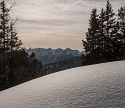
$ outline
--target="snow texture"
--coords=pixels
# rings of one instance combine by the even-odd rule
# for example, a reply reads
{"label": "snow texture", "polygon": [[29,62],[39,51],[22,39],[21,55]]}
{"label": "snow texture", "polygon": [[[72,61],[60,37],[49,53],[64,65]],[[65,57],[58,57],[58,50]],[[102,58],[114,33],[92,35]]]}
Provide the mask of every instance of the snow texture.
{"label": "snow texture", "polygon": [[56,73],[45,76],[25,83],[9,89],[4,91],[0,92],[0,108],[125,108],[125,61],[117,61],[119,62],[114,62],[99,64],[71,69]]}

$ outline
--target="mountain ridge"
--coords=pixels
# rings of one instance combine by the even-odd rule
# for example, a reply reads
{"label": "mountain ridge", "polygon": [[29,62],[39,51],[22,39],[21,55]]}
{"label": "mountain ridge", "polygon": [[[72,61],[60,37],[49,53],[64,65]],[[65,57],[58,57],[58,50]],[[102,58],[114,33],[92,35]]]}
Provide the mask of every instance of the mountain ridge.
{"label": "mountain ridge", "polygon": [[82,54],[86,54],[85,53],[84,51],[74,50],[69,48],[63,49],[59,48],[55,49],[47,48],[49,49],[45,48],[32,48],[26,49],[25,47],[25,51],[30,55],[33,51],[35,54],[37,59],[42,61],[42,62],[44,65],[52,63],[57,63],[55,62],[63,61],[69,59],[71,59],[77,57],[81,57]]}

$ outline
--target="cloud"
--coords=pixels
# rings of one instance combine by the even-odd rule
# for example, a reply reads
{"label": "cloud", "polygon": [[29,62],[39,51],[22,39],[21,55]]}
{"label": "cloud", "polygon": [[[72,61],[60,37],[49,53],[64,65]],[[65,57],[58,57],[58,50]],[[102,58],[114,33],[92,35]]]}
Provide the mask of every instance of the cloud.
{"label": "cloud", "polygon": [[[85,37],[85,33],[87,30],[91,11],[93,8],[97,8],[99,14],[101,7],[105,8],[107,0],[17,0],[17,2],[15,6],[12,11],[12,15],[11,16],[15,18],[17,16],[21,17],[20,18],[16,26],[17,28],[19,37],[21,38],[24,44],[24,46],[29,47],[56,47],[60,47],[64,48],[68,47],[76,49],[81,49],[82,47],[81,40],[86,38]],[[125,0],[110,0],[111,3],[115,12],[117,13],[118,8],[119,8],[125,4]],[[15,0],[6,0],[4,1],[8,4],[7,6],[11,5]]]}

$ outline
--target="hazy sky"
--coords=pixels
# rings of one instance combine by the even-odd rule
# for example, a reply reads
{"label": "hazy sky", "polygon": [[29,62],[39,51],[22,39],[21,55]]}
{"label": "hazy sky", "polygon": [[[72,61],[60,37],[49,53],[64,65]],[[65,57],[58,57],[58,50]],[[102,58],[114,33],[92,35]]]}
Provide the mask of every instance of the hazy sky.
{"label": "hazy sky", "polygon": [[[102,7],[105,8],[107,0],[17,0],[16,3],[15,7],[13,8],[11,13],[13,17],[19,16],[20,18],[16,26],[18,34],[21,40],[22,38],[23,46],[29,48],[29,47],[33,48],[37,47],[46,48],[66,48],[68,47],[74,49],[82,50],[82,39],[85,39],[85,34],[87,30],[88,26],[88,20],[90,17],[91,10],[94,8],[98,8],[98,12],[99,14]],[[125,6],[125,0],[110,0],[111,3],[113,7],[115,13],[117,13],[117,11],[121,6]],[[15,1],[13,0],[5,0],[9,7],[9,5]]]}

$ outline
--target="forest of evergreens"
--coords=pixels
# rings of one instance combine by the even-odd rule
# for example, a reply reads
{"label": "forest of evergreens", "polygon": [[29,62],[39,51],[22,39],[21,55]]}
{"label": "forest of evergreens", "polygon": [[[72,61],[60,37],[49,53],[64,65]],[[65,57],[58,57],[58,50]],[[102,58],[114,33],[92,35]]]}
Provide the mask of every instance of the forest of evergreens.
{"label": "forest of evergreens", "polygon": [[87,32],[86,33],[86,40],[83,40],[83,45],[85,52],[86,50],[86,55],[83,55],[82,57],[83,61],[82,65],[94,64],[97,63],[108,62],[112,61],[121,60],[125,59],[125,6],[124,6],[119,9],[118,10],[118,14],[114,13],[111,3],[108,0],[105,9],[102,8],[100,14],[97,14],[97,9],[92,9],[91,14],[91,16],[89,20],[89,27]]}
{"label": "forest of evergreens", "polygon": [[0,2],[0,90],[3,90],[16,85],[33,79],[44,75],[47,73],[43,70],[43,66],[41,62],[35,58],[35,54],[33,53],[30,55],[29,55],[23,50],[21,48],[22,43],[20,39],[18,38],[17,33],[15,26],[15,25],[18,20],[18,18],[14,20],[12,18],[11,20],[10,14],[11,10],[13,7],[15,3],[13,3],[8,9],[6,6],[5,2],[4,1]]}

